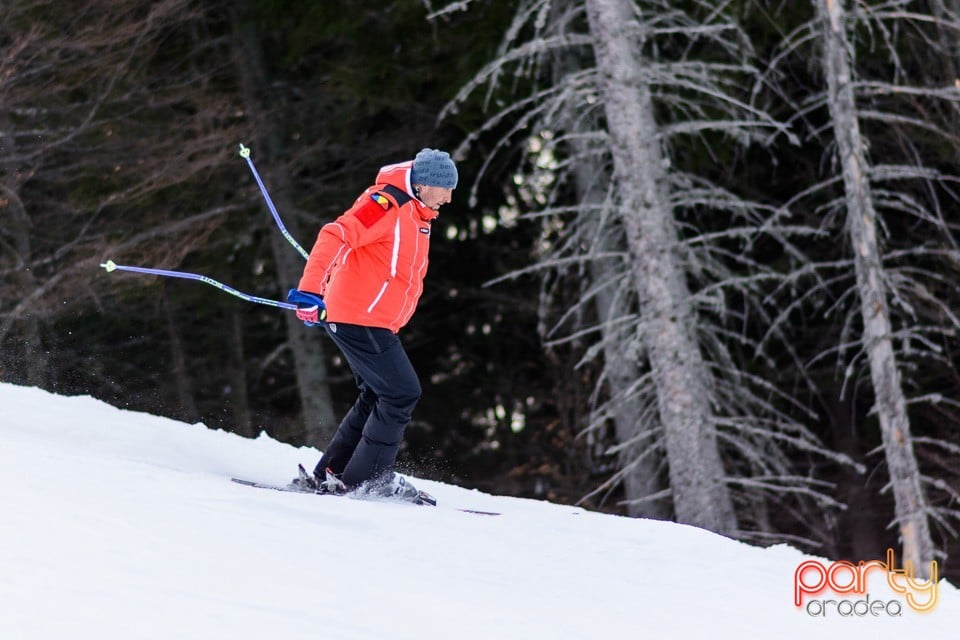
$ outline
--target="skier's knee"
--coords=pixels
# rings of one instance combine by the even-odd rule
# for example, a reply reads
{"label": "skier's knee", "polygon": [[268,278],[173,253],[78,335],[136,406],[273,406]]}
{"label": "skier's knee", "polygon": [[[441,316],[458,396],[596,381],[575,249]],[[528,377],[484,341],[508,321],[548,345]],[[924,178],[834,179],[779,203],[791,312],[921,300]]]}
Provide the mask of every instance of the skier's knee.
{"label": "skier's knee", "polygon": [[402,409],[412,410],[418,403],[422,395],[422,388],[418,379],[414,378],[394,390],[394,396],[391,402]]}

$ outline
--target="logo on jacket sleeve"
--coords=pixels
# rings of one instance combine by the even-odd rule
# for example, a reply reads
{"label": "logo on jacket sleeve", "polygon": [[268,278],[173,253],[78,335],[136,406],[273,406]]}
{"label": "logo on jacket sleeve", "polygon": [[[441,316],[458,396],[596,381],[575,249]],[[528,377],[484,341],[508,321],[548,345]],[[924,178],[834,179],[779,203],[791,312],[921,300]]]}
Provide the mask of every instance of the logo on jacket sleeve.
{"label": "logo on jacket sleeve", "polygon": [[380,193],[375,193],[370,196],[371,199],[379,205],[385,210],[389,209],[390,202],[385,196]]}
{"label": "logo on jacket sleeve", "polygon": [[428,227],[419,227],[419,232],[423,234],[428,235],[430,234],[430,228]]}

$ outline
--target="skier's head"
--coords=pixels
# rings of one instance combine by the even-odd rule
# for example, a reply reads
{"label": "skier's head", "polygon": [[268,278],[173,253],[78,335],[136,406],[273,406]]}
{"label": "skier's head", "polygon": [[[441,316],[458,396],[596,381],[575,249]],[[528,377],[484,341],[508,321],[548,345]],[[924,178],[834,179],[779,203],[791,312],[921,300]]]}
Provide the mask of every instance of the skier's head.
{"label": "skier's head", "polygon": [[458,174],[455,163],[447,152],[434,149],[424,148],[416,156],[413,162],[410,175],[410,182],[416,196],[430,209],[437,210],[443,205],[451,201],[453,191],[456,187],[458,182]]}
{"label": "skier's head", "polygon": [[415,157],[411,171],[411,184],[443,188],[452,190],[456,188],[458,181],[458,173],[454,162],[447,152],[434,149],[424,148]]}

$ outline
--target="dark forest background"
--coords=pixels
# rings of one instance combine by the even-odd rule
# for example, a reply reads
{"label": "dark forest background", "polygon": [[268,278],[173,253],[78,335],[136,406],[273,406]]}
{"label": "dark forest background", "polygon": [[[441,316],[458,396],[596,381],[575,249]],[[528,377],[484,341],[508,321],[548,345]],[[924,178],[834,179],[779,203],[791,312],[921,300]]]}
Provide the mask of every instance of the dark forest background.
{"label": "dark forest background", "polygon": [[[537,74],[518,73],[446,107],[502,50],[505,35],[523,2],[476,0],[465,10],[440,11],[444,3],[412,1],[186,0],[78,1],[10,0],[0,13],[0,381],[101,398],[109,403],[255,437],[261,432],[292,445],[320,444],[318,408],[306,404],[297,378],[305,343],[324,344],[317,393],[339,418],[356,397],[351,375],[321,331],[294,326],[285,311],[246,302],[202,283],[103,270],[103,262],[201,273],[249,294],[282,301],[303,261],[281,236],[238,149],[246,144],[292,235],[308,250],[321,225],[339,215],[385,164],[410,159],[422,147],[459,150],[460,188],[434,225],[428,278],[418,313],[400,334],[425,390],[399,456],[401,471],[495,493],[532,497],[628,515],[621,484],[608,482],[622,465],[612,424],[597,428],[597,409],[605,400],[604,367],[586,336],[555,339],[557,289],[582,296],[570,274],[560,280],[528,268],[544,260],[544,245],[552,236],[523,178],[543,172],[529,143],[545,132],[506,136],[516,122],[489,120],[493,112],[537,87]],[[768,297],[783,309],[800,299],[781,328],[791,348],[755,370],[817,441],[853,464],[798,449],[790,462],[836,503],[821,509],[771,511],[766,542],[787,541],[820,554],[855,559],[879,558],[898,540],[868,373],[845,358],[851,326],[837,310],[851,302],[839,277],[828,273],[808,300],[800,278]],[[801,242],[805,253],[820,263],[839,262],[846,250],[831,240],[831,195],[799,201],[797,195],[835,175],[825,105],[803,102],[822,84],[814,63],[781,49],[785,38],[811,17],[810,3],[723,2],[745,27],[759,60],[776,61],[779,84],[768,95],[768,111],[797,131],[743,150],[701,137],[674,149],[674,160],[749,199],[776,208],[792,202],[794,219],[824,232]],[[928,338],[939,358],[905,364],[905,385],[919,402],[909,411],[921,465],[943,492],[938,507],[956,511],[958,471],[956,336],[951,329]],[[871,152],[880,162],[887,150],[908,147],[945,175],[954,171],[960,139],[936,135],[921,141],[877,125]],[[953,88],[960,57],[933,57],[929,48],[902,49],[901,68],[931,85]],[[956,523],[944,518],[933,534],[945,576],[958,577]],[[953,237],[928,249],[960,267],[955,241],[959,220],[950,182],[939,213]],[[929,287],[948,309],[960,309],[958,285],[947,273]],[[956,124],[960,112],[916,97],[915,111]],[[752,259],[778,266],[790,260],[772,243],[756,248]],[[907,221],[885,228],[892,249],[921,226]],[[550,205],[576,204],[575,189],[554,188]],[[882,34],[872,34],[876,48],[886,47]],[[866,52],[860,62],[884,64]],[[763,332],[745,321],[737,330]]]}

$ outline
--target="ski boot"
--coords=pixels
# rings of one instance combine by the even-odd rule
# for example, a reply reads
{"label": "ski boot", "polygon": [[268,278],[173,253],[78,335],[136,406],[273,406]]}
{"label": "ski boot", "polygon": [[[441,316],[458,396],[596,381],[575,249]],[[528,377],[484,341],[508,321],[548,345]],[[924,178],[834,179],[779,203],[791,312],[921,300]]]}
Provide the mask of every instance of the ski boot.
{"label": "ski boot", "polygon": [[433,506],[437,504],[436,499],[426,492],[418,490],[404,477],[392,471],[388,472],[382,476],[366,483],[360,487],[360,491],[371,496],[393,500],[409,502],[419,505],[428,505]]}
{"label": "ski boot", "polygon": [[298,465],[298,477],[293,480],[289,486],[294,489],[307,493],[343,495],[347,492],[347,488],[331,470],[327,469],[323,477],[308,473],[302,465]]}

